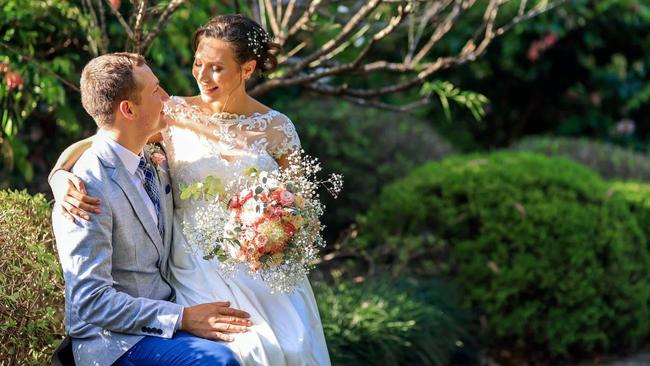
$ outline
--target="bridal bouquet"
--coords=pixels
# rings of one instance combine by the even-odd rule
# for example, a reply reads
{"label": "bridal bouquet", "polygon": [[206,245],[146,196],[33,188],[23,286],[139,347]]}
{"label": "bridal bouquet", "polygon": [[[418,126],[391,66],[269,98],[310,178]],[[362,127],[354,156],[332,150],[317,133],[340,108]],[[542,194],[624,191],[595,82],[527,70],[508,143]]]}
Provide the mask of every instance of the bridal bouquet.
{"label": "bridal bouquet", "polygon": [[317,190],[319,186],[323,186],[336,198],[343,184],[341,175],[332,174],[324,180],[317,180],[317,173],[322,169],[316,159],[295,153],[289,156],[289,168],[265,172],[251,168],[242,176],[225,186],[216,178],[208,177],[205,181],[188,186],[183,191],[184,198],[208,198],[210,205],[197,212],[192,230],[183,230],[189,241],[203,249],[206,259],[219,258],[224,271],[232,273],[243,263],[251,274],[260,276],[274,292],[291,292],[302,278],[307,274],[318,254],[318,249],[324,245],[320,220],[324,207],[321,202]]}

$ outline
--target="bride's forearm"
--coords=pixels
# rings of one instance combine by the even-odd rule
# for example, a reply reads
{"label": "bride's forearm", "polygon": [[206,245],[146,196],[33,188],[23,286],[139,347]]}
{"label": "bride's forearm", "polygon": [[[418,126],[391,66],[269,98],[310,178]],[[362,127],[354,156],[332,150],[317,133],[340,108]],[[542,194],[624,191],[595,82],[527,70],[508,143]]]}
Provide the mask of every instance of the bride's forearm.
{"label": "bride's forearm", "polygon": [[147,142],[148,143],[157,143],[162,141],[163,139],[162,133],[160,132],[155,135],[151,136]]}
{"label": "bride's forearm", "polygon": [[61,170],[70,171],[74,165],[84,152],[89,148],[90,148],[95,135],[94,135],[74,143],[64,150],[59,157],[55,165],[51,171],[48,177],[49,182],[56,171]]}

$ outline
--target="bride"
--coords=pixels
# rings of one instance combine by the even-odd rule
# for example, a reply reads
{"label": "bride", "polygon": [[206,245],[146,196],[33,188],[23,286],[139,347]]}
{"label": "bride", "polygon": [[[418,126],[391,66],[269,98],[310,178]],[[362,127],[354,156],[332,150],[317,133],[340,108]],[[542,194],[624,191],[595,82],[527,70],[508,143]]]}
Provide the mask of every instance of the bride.
{"label": "bride", "polygon": [[[171,97],[164,107],[170,127],[161,136],[166,155],[174,196],[174,211],[173,234],[170,262],[170,280],[176,291],[177,302],[187,306],[216,301],[230,301],[232,306],[249,312],[254,325],[249,332],[237,334],[225,339],[244,365],[329,365],[330,361],[316,302],[307,277],[292,294],[273,293],[261,279],[252,278],[243,270],[232,276],[223,276],[217,259],[205,260],[201,252],[192,248],[183,234],[183,230],[192,230],[194,214],[207,203],[197,200],[180,200],[180,186],[204,180],[208,176],[214,176],[225,182],[239,176],[251,167],[267,171],[279,169],[287,164],[287,156],[293,151],[300,149],[300,142],[293,124],[284,114],[269,108],[247,95],[244,82],[257,72],[265,74],[274,70],[278,63],[274,55],[278,47],[257,23],[241,15],[224,15],[215,17],[196,31],[192,40],[195,59],[192,70],[200,91],[200,95],[189,97]],[[52,184],[55,197],[65,197],[62,205],[71,214],[88,219],[88,213],[95,210],[93,197],[84,196],[82,186],[75,187],[70,173],[55,174]],[[69,147],[59,160],[66,162],[56,165],[68,168],[89,145],[89,141]]]}

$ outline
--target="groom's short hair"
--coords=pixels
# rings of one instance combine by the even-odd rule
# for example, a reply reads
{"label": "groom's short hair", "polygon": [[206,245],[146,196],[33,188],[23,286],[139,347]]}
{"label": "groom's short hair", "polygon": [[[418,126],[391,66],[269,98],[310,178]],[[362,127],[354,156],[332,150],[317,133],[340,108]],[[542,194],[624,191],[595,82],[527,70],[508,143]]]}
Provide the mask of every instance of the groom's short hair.
{"label": "groom's short hair", "polygon": [[135,66],[140,66],[146,63],[143,55],[132,53],[111,53],[94,58],[83,68],[80,85],[82,104],[84,108],[95,121],[100,128],[112,125],[114,121],[115,109],[120,102],[128,99],[136,103],[140,102],[139,89],[133,71]]}

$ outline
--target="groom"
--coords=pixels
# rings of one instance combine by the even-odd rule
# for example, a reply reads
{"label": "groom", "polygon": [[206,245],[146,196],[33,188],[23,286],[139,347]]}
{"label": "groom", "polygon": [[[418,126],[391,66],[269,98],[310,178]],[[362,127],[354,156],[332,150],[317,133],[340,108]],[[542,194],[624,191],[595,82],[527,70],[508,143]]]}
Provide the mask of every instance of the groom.
{"label": "groom", "polygon": [[99,126],[98,137],[71,170],[86,183],[87,193],[103,201],[102,210],[89,221],[83,220],[69,221],[57,210],[53,210],[53,226],[65,282],[65,319],[67,332],[71,338],[76,365],[238,365],[235,356],[225,344],[213,340],[230,338],[227,333],[245,332],[252,324],[247,313],[229,307],[228,303],[218,302],[187,307],[173,303],[174,292],[166,277],[171,238],[172,197],[169,190],[160,185],[156,172],[142,151],[148,139],[166,127],[162,114],[163,101],[168,97],[141,55],[118,53],[100,56],[90,61],[83,70],[81,78],[82,105]]}

